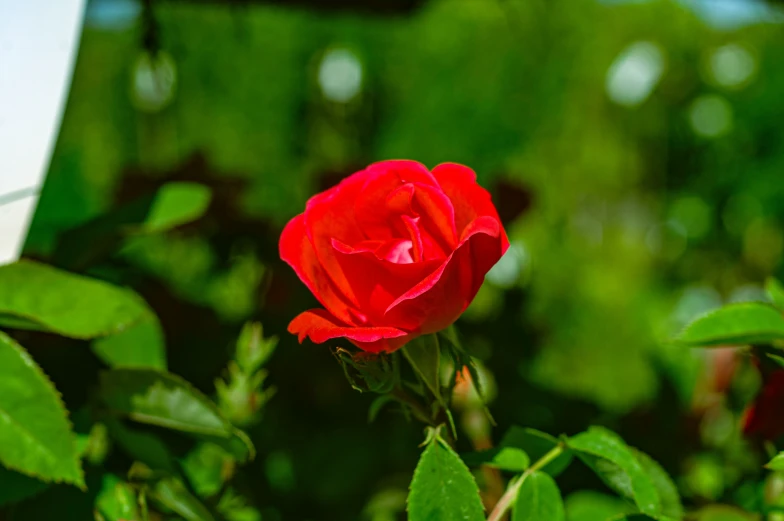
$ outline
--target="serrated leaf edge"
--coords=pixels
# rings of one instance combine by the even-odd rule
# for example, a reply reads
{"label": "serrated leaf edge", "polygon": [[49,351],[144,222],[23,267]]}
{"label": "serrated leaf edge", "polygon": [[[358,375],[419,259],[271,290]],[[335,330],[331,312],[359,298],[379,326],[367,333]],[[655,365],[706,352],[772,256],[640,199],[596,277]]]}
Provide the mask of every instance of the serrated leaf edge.
{"label": "serrated leaf edge", "polygon": [[86,486],[84,480],[84,473],[78,453],[76,443],[76,438],[70,418],[70,414],[63,401],[61,394],[48,376],[27,351],[27,350],[12,338],[0,330],[0,339],[4,340],[13,348],[17,350],[22,358],[26,359],[33,371],[37,373],[49,387],[55,397],[57,403],[64,413],[64,418],[68,428],[68,437],[75,460],[77,472],[77,480],[72,480],[65,478],[51,478],[43,476],[25,469],[3,463],[3,467],[32,478],[37,479],[45,483],[51,483],[58,484],[62,483],[69,484],[76,486],[82,490],[86,490]]}
{"label": "serrated leaf edge", "polygon": [[[406,499],[406,512],[409,512],[411,491],[418,476],[420,476],[422,471],[420,465],[421,460],[425,453],[435,445],[440,443],[445,449],[453,454],[456,458],[459,466],[470,476],[473,483],[477,489],[477,497],[479,497],[478,486],[474,477],[470,470],[460,457],[440,435],[436,432],[429,440],[427,446],[420,456],[419,460],[415,468],[413,476],[408,488],[409,492]],[[484,510],[484,505],[482,505],[482,509]]]}

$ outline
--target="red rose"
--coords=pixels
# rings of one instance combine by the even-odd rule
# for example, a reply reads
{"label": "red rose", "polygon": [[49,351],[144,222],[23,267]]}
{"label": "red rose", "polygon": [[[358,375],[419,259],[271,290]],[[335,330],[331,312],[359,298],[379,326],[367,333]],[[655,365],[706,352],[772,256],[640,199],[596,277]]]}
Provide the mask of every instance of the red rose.
{"label": "red rose", "polygon": [[367,352],[394,351],[417,336],[440,331],[454,322],[474,298],[487,272],[507,250],[509,243],[489,194],[477,184],[473,170],[457,164],[442,164],[430,171],[419,163],[412,161],[384,161],[345,178],[340,184],[310,199],[303,214],[298,215],[287,224],[280,239],[280,254],[326,309],[313,309],[300,314],[290,323],[288,331],[298,335],[300,342],[307,336],[316,344],[342,336]]}

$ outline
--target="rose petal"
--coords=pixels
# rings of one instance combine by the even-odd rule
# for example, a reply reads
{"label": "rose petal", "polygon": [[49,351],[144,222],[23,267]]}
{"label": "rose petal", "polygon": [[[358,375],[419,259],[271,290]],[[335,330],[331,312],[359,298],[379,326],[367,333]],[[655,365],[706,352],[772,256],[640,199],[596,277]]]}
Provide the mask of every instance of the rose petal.
{"label": "rose petal", "polygon": [[346,338],[362,349],[369,352],[393,351],[407,342],[409,338],[409,333],[400,329],[389,327],[354,327],[346,326],[325,310],[319,309],[313,309],[302,313],[293,319],[288,328],[289,332],[298,336],[298,340],[301,344],[305,337],[309,337],[314,343],[322,343],[333,338]]}
{"label": "rose petal", "polygon": [[413,203],[413,208],[421,218],[420,224],[427,232],[439,245],[445,254],[451,253],[457,245],[458,238],[455,220],[455,214],[453,206],[449,198],[440,188],[426,185],[416,185]]}
{"label": "rose petal", "polygon": [[405,264],[414,262],[412,255],[413,241],[406,239],[388,239],[390,240],[380,241],[371,240],[363,241],[351,247],[352,252],[357,252],[359,251],[372,253],[380,260],[388,261],[394,263]]}
{"label": "rose petal", "polygon": [[412,254],[414,262],[418,262],[425,259],[424,258],[423,240],[418,225],[419,217],[415,218],[405,215],[401,216],[401,217],[407,232],[411,238],[412,246]]}
{"label": "rose petal", "polygon": [[[419,183],[407,183],[394,188],[385,201],[385,208],[379,207],[373,210],[367,209],[368,213],[375,212],[373,216],[375,228],[365,227],[379,233],[376,228],[394,229],[394,225],[400,217],[404,220],[416,215],[418,232],[424,245],[424,259],[444,258],[450,254],[457,245],[458,240],[454,219],[454,210],[449,199],[438,186]],[[366,220],[360,217],[360,221]]]}
{"label": "rose petal", "polygon": [[354,323],[356,318],[363,315],[351,309],[350,303],[336,287],[321,265],[315,253],[313,246],[307,236],[304,225],[304,216],[301,214],[292,219],[283,230],[279,244],[279,252],[281,259],[291,266],[297,275],[319,301],[333,314],[341,320],[347,323]]}
{"label": "rose petal", "polygon": [[426,259],[445,258],[456,246],[458,237],[454,219],[454,211],[451,201],[442,191],[433,175],[422,165],[418,163],[401,161],[378,163],[368,170],[375,175],[368,179],[357,199],[354,208],[358,223],[367,237],[377,239],[399,238],[406,231],[400,228],[401,216],[418,217],[422,240],[425,245],[423,252]]}
{"label": "rose petal", "polygon": [[366,171],[365,183],[360,193],[353,204],[354,212],[357,217],[359,225],[368,238],[377,239],[384,239],[394,237],[395,230],[392,217],[404,213],[411,212],[411,202],[415,184],[428,185],[438,188],[438,183],[430,171],[422,164],[412,161],[395,160],[381,162],[370,166]]}
{"label": "rose petal", "polygon": [[344,271],[351,274],[352,291],[358,297],[359,309],[366,313],[368,322],[377,325],[393,324],[398,327],[409,330],[409,325],[414,329],[419,323],[402,316],[393,323],[385,316],[388,305],[416,284],[426,278],[441,264],[439,260],[400,264],[379,259],[373,252],[354,248],[335,240],[333,243],[336,256]]}
{"label": "rose petal", "polygon": [[[439,280],[457,252],[466,245],[472,236],[479,233],[483,233],[493,237],[499,237],[501,230],[499,222],[489,217],[481,217],[472,223],[466,230],[458,247],[453,254],[449,256],[441,266],[427,277],[399,297],[387,307],[387,312],[404,300],[412,299],[422,294],[432,288]],[[495,260],[500,259],[501,252]]]}
{"label": "rose petal", "polygon": [[402,182],[419,182],[438,186],[438,182],[430,170],[420,162],[409,160],[387,160],[371,164],[366,170],[374,176],[378,176],[391,173],[399,177]]}
{"label": "rose petal", "polygon": [[[419,333],[428,333],[439,331],[454,322],[474,298],[484,279],[484,275],[500,258],[509,246],[500,222],[489,216],[481,216],[466,227],[458,247],[438,268],[391,303],[385,311],[389,323],[395,323],[403,318],[408,319],[407,328],[415,327]],[[418,328],[411,323],[411,319],[419,322]]]}
{"label": "rose petal", "polygon": [[[386,226],[388,230],[396,230],[398,221],[402,222],[404,229],[403,233],[410,237],[414,246],[414,259],[422,260],[445,259],[452,250],[456,240],[451,238],[449,231],[441,234],[432,223],[426,224],[437,219],[427,215],[415,198],[419,199],[424,189],[422,185],[405,184],[389,195],[387,199],[387,208],[392,211],[385,214],[379,213],[380,217],[387,220]],[[427,186],[427,188],[437,192],[449,206],[443,210],[451,215],[452,211],[451,204],[443,193],[439,189]],[[447,218],[442,216],[441,221],[451,222]],[[454,225],[452,221],[452,235],[454,235]]]}
{"label": "rose petal", "polygon": [[[483,216],[488,216],[492,217],[500,222],[500,218],[488,192],[476,183],[476,175],[474,171],[462,165],[450,163],[445,163],[437,166],[433,169],[433,174],[438,181],[442,189],[452,202],[455,214],[455,223],[459,234],[462,234],[466,227],[477,218]],[[505,233],[503,233],[503,240],[508,247],[508,240]]]}
{"label": "rose petal", "polygon": [[[313,197],[308,201],[304,215],[304,226],[312,244],[317,258],[336,288],[356,310],[357,306],[357,299],[342,268],[335,257],[332,242],[333,237],[347,244],[354,244],[366,239],[357,222],[353,209],[354,202],[369,176],[367,170],[357,173],[345,179],[337,186]],[[371,237],[376,240],[382,237]]]}
{"label": "rose petal", "polygon": [[[384,199],[384,207],[393,213],[407,215],[413,215],[414,211],[412,205],[416,187],[414,183],[407,183],[401,184],[396,181],[394,177],[387,177],[378,181],[389,182],[389,185],[382,187],[392,189],[386,195]],[[378,200],[380,194],[367,194],[370,200]],[[363,195],[371,189],[376,187],[369,183],[366,187],[366,191]]]}
{"label": "rose petal", "polygon": [[484,216],[478,218],[466,227],[461,238],[461,244],[465,242],[470,246],[471,259],[469,263],[472,276],[472,283],[466,306],[472,301],[484,281],[485,275],[500,259],[507,251],[510,245],[503,226],[497,217]]}

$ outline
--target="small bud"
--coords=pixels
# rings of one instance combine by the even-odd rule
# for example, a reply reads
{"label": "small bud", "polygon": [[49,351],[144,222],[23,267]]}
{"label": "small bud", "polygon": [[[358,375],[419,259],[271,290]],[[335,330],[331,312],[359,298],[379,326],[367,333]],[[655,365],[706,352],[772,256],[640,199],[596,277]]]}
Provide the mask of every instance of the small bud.
{"label": "small bud", "polygon": [[452,400],[453,405],[459,409],[467,409],[482,408],[496,398],[497,388],[493,376],[485,367],[475,360],[472,360],[473,367],[464,366],[454,374],[455,384],[453,389]]}
{"label": "small bud", "polygon": [[265,339],[263,336],[262,324],[253,322],[254,323],[247,323],[243,328],[238,338],[235,358],[243,372],[250,374],[256,371],[266,362],[273,352],[277,344],[277,338],[273,337]]}
{"label": "small bud", "polygon": [[232,362],[228,365],[229,377],[227,381],[219,379],[215,382],[219,406],[222,411],[235,426],[246,426],[254,423],[258,420],[259,412],[263,406],[274,393],[274,389],[263,390],[263,384],[266,377],[266,372],[262,371],[249,375],[242,371],[236,363]]}
{"label": "small bud", "polygon": [[84,451],[84,458],[93,465],[100,465],[105,459],[110,447],[110,442],[107,429],[105,425],[101,423],[97,423],[91,428]]}

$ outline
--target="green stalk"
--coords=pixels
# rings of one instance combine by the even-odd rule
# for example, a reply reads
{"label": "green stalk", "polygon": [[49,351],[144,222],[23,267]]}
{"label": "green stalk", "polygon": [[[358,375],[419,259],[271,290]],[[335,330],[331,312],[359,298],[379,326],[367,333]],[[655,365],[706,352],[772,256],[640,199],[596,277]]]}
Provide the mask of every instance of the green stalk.
{"label": "green stalk", "polygon": [[500,521],[513,504],[523,483],[528,476],[541,469],[562,454],[564,449],[563,445],[559,444],[532,465],[517,479],[513,478],[510,482],[505,493],[499,500],[495,507],[487,519],[487,521]]}

